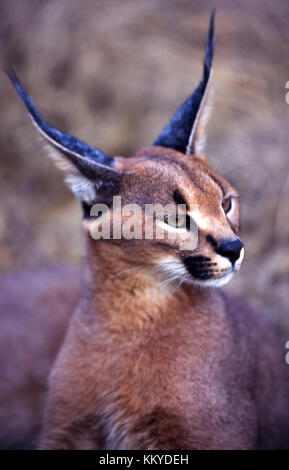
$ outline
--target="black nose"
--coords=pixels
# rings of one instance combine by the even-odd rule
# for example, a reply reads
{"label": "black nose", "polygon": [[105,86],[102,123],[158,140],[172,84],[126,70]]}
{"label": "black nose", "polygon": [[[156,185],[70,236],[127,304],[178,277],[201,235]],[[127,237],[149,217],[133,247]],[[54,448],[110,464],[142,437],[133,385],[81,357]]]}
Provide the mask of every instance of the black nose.
{"label": "black nose", "polygon": [[219,245],[217,247],[216,252],[221,255],[228,258],[231,262],[233,264],[237,261],[240,256],[240,253],[243,246],[242,242],[238,239],[231,240],[226,239],[221,241]]}

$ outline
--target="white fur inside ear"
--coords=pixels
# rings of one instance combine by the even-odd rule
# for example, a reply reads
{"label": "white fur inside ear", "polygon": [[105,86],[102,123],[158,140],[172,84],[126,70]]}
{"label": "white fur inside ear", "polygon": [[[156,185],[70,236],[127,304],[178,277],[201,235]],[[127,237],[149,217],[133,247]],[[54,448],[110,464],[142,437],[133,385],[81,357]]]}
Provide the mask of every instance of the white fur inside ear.
{"label": "white fur inside ear", "polygon": [[83,201],[89,203],[95,199],[95,185],[90,181],[88,179],[81,175],[69,175],[69,176],[65,178],[65,181],[77,198],[81,201]]}
{"label": "white fur inside ear", "polygon": [[204,152],[206,144],[206,137],[205,135],[197,141],[195,143],[195,152],[196,154],[200,154]]}
{"label": "white fur inside ear", "polygon": [[189,140],[186,150],[186,155],[197,154],[202,153],[205,147],[206,141],[206,131],[209,120],[213,109],[214,93],[211,84],[212,70],[211,68],[210,77],[204,95],[193,126]]}
{"label": "white fur inside ear", "polygon": [[194,141],[195,153],[199,154],[203,152],[205,148],[206,142],[206,132],[209,121],[212,113],[213,107],[214,93],[212,87],[208,91],[208,96],[205,98],[205,102],[203,103],[203,107],[201,111],[201,115],[199,118],[199,122],[197,123],[197,127],[195,131],[195,137],[194,135],[195,143]]}
{"label": "white fur inside ear", "polygon": [[[53,161],[58,168],[68,175],[78,175],[79,173],[76,167],[65,158],[56,148],[44,141],[44,147],[48,155]],[[42,141],[43,143],[43,139],[41,139]]]}
{"label": "white fur inside ear", "polygon": [[57,167],[61,169],[66,175],[65,181],[66,183],[77,198],[81,201],[89,203],[95,199],[95,185],[78,171],[78,169],[65,158],[61,154],[57,149],[50,145],[46,143],[44,143],[45,148],[48,153],[49,157],[53,160]]}

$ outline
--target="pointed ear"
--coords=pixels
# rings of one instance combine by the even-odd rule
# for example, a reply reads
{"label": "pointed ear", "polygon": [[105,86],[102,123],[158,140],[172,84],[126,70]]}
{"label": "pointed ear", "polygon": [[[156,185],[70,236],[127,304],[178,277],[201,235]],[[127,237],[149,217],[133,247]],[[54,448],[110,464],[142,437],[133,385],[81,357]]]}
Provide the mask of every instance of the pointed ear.
{"label": "pointed ear", "polygon": [[189,97],[177,111],[171,120],[154,143],[154,145],[172,148],[188,155],[191,155],[201,151],[205,140],[205,130],[209,115],[210,106],[209,99],[210,85],[212,74],[212,64],[214,52],[215,38],[214,27],[215,9],[211,16],[209,30],[207,38],[205,59],[204,64],[203,77],[199,85],[192,95]]}
{"label": "pointed ear", "polygon": [[33,123],[43,138],[49,151],[49,154],[55,162],[64,172],[66,176],[66,181],[78,199],[87,207],[99,201],[109,204],[109,200],[113,195],[118,193],[123,174],[117,167],[117,159],[106,155],[93,147],[88,145],[74,137],[63,133],[47,124],[40,116],[32,100],[23,87],[20,81],[16,75],[12,70],[7,70],[8,75],[25,105],[28,111]]}

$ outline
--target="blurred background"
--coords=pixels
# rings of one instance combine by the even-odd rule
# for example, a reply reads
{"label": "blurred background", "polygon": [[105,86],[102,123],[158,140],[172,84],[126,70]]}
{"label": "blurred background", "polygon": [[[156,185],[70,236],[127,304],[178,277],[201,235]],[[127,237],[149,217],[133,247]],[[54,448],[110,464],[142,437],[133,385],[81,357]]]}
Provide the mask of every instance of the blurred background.
{"label": "blurred background", "polygon": [[[207,153],[214,169],[229,179],[241,193],[243,238],[246,246],[246,260],[242,270],[227,288],[243,295],[266,316],[270,317],[285,335],[289,334],[289,159],[288,151],[289,107],[285,100],[285,84],[289,79],[289,2],[285,0],[200,1],[194,0],[46,0],[0,0],[0,44],[2,61],[13,65],[45,118],[56,127],[98,147],[108,154],[130,156],[141,147],[152,142],[178,106],[193,90],[201,76],[205,37],[212,8],[217,5],[216,29],[217,33],[216,53],[214,65],[215,110],[209,127]],[[22,268],[32,268],[60,262],[79,263],[82,251],[80,221],[81,212],[77,202],[62,181],[62,176],[45,154],[24,108],[4,73],[0,73],[1,124],[0,129],[0,267],[1,275]]]}

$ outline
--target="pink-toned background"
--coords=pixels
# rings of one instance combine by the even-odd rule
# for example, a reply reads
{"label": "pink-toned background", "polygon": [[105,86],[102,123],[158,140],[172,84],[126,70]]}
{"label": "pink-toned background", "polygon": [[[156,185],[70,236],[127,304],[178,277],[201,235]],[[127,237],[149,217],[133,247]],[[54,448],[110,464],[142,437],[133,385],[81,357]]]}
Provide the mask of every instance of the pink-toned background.
{"label": "pink-toned background", "polygon": [[[231,180],[241,193],[243,238],[247,247],[244,267],[228,288],[243,294],[252,303],[273,319],[277,326],[289,335],[289,156],[288,152],[289,106],[285,101],[285,84],[289,79],[289,4],[287,0],[198,1],[188,0],[51,0],[44,2],[37,0],[0,0],[0,50],[2,61],[12,63],[46,119],[64,131],[71,133],[110,154],[132,155],[138,148],[152,142],[175,109],[192,92],[200,77],[205,35],[211,10],[217,4],[217,44],[214,68],[215,110],[210,124],[207,152],[215,169]],[[36,267],[61,261],[79,263],[81,255],[80,219],[81,212],[76,201],[62,182],[62,176],[44,154],[31,123],[5,74],[0,73],[1,124],[0,129],[0,268],[2,274],[24,267]]]}

